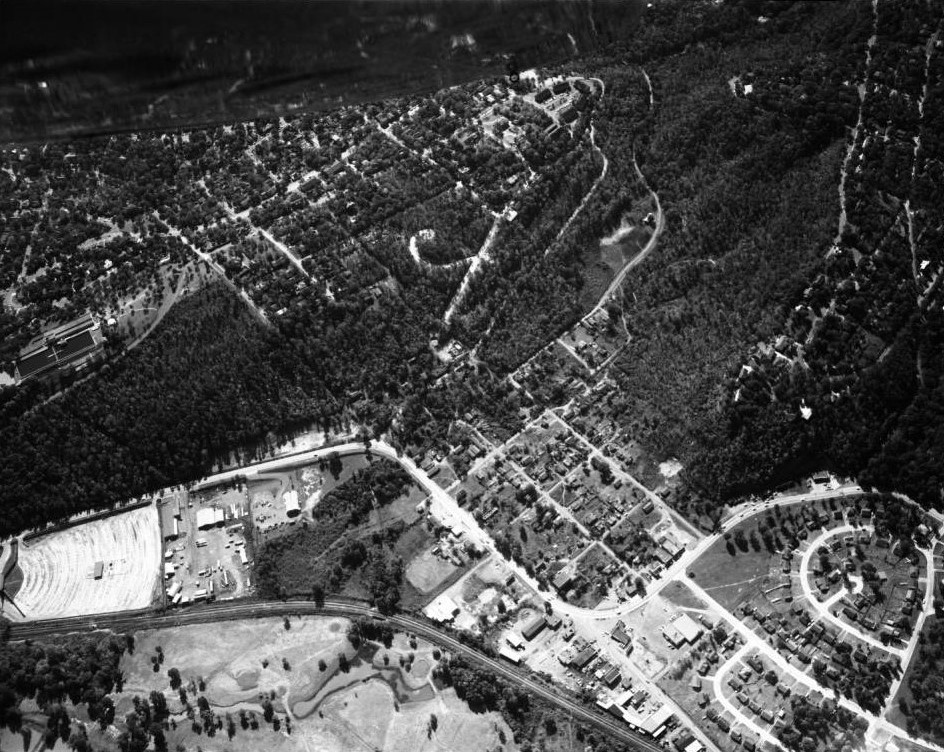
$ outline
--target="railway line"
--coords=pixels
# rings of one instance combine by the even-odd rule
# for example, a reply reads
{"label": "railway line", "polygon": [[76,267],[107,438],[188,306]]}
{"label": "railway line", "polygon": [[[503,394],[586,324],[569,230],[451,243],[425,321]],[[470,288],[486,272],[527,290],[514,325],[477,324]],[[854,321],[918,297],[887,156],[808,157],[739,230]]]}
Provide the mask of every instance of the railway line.
{"label": "railway line", "polygon": [[663,747],[615,720],[611,720],[563,694],[560,688],[549,686],[523,671],[489,656],[465,644],[418,618],[403,614],[384,616],[369,606],[360,602],[332,599],[320,604],[308,600],[219,602],[163,614],[150,609],[55,619],[9,625],[8,638],[14,640],[30,639],[72,632],[85,632],[97,630],[127,631],[162,628],[240,619],[300,615],[331,615],[350,618],[369,617],[386,621],[398,629],[411,632],[470,660],[519,685],[588,725],[642,752],[663,752]]}

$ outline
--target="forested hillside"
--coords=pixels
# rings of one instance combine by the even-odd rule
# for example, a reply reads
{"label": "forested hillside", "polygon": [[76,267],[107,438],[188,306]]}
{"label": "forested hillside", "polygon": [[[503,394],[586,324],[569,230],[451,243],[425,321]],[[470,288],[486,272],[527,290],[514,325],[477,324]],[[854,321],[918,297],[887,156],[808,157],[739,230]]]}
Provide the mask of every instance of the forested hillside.
{"label": "forested hillside", "polygon": [[[275,123],[243,123],[178,137],[90,141],[33,151],[0,176],[2,210],[23,217],[7,238],[18,249],[4,273],[23,276],[37,312],[60,312],[60,295],[105,269],[99,256],[116,243],[85,248],[100,226],[78,218],[103,213],[126,220],[126,232],[154,235],[141,276],[157,273],[166,241],[173,265],[197,262],[173,228],[181,228],[241,285],[243,298],[219,285],[179,303],[145,342],[54,399],[38,385],[0,391],[0,536],[205,474],[237,448],[307,426],[362,425],[404,447],[445,450],[456,421],[472,412],[495,438],[517,431],[530,398],[504,377],[578,320],[598,299],[615,270],[600,264],[600,239],[658,192],[666,221],[656,249],[627,276],[610,308],[622,316],[630,339],[608,369],[607,413],[656,456],[682,460],[695,511],[717,508],[718,501],[824,464],[930,503],[939,503],[944,445],[944,324],[940,299],[944,109],[941,6],[914,0],[880,0],[876,3],[694,2],[655,2],[636,34],[559,70],[578,77],[570,131],[552,140],[517,99],[525,139],[517,153],[486,141],[468,149],[458,139],[473,110],[473,87]],[[475,356],[448,365],[433,351],[454,339]],[[462,288],[471,257],[492,237],[488,258]],[[124,270],[140,257],[132,237],[114,255]],[[332,136],[357,132],[359,142],[345,147]],[[289,178],[324,171],[326,184]],[[49,290],[34,265],[53,267]],[[102,278],[124,295],[119,273]],[[280,236],[286,254],[262,238]],[[43,254],[25,253],[31,236]]]}
{"label": "forested hillside", "polygon": [[0,536],[67,516],[81,510],[118,503],[146,490],[203,476],[214,461],[229,456],[230,450],[269,431],[286,430],[295,422],[332,409],[330,395],[306,394],[284,376],[266,331],[228,290],[213,287],[186,300],[173,310],[154,337],[132,353],[105,367],[96,377],[22,415],[9,417],[0,436],[0,497],[4,509]]}
{"label": "forested hillside", "polygon": [[785,299],[787,315],[770,332],[757,331],[760,343],[736,370],[728,370],[718,422],[705,421],[690,477],[711,496],[724,495],[751,488],[810,463],[826,464],[869,485],[902,492],[925,504],[941,506],[944,406],[944,321],[941,296],[944,153],[944,61],[941,38],[944,6],[899,0],[869,6],[860,3],[858,27],[871,23],[876,33],[853,80],[861,81],[854,103],[859,113],[853,127],[843,140],[842,194],[834,194],[829,204],[840,210],[833,232],[809,249],[820,258],[814,274]]}
{"label": "forested hillside", "polygon": [[[661,455],[689,458],[727,396],[729,381],[752,346],[777,334],[795,300],[822,262],[823,248],[834,232],[838,209],[836,195],[845,127],[855,122],[855,79],[869,27],[868,9],[854,3],[849,6],[775,5],[766,24],[740,7],[740,40],[727,33],[712,41],[689,45],[683,54],[650,57],[646,47],[633,52],[652,82],[654,104],[650,111],[625,108],[631,94],[647,87],[638,68],[619,65],[604,70],[613,91],[605,122],[608,153],[624,153],[634,148],[642,169],[666,208],[667,224],[656,252],[625,281],[622,302],[632,339],[612,372],[620,391],[612,410]],[[682,9],[674,27],[702,36],[702,17],[714,17],[703,7]],[[654,33],[649,45],[658,50],[666,41]]]}

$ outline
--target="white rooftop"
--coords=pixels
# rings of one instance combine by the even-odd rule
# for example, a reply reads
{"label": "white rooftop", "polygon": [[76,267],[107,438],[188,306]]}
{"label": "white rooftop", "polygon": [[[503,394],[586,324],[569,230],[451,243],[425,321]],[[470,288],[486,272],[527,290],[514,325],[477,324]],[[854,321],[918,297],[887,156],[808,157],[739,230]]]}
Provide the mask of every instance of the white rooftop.
{"label": "white rooftop", "polygon": [[687,614],[683,613],[674,620],[673,625],[687,642],[692,643],[696,641],[703,631],[701,626],[696,622]]}

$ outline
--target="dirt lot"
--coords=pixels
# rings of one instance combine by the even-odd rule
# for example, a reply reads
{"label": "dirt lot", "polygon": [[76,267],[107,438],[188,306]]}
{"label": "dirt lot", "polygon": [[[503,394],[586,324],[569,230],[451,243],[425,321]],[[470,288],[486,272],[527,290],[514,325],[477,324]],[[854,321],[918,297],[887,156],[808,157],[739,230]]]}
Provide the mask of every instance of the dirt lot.
{"label": "dirt lot", "polygon": [[[161,547],[157,510],[153,504],[82,524],[23,543],[19,547],[18,566],[22,573],[22,583],[16,596],[16,603],[23,615],[14,608],[5,608],[3,614],[14,621],[72,616],[147,607],[158,593]],[[93,571],[96,561],[103,562],[103,576],[94,580]]]}
{"label": "dirt lot", "polygon": [[[244,596],[251,591],[250,564],[244,564],[241,552],[245,552],[246,562],[252,563],[252,539],[248,532],[249,508],[245,491],[226,487],[220,487],[188,496],[184,493],[179,499],[182,518],[179,522],[180,536],[175,540],[166,541],[164,547],[164,566],[171,565],[175,573],[164,577],[164,585],[168,592],[168,603],[172,604],[179,594],[179,603],[185,605],[203,597],[225,599]],[[209,528],[198,529],[197,515],[200,509],[220,509],[224,511],[224,521]],[[176,500],[165,497],[165,503],[175,504]]]}
{"label": "dirt lot", "polygon": [[419,591],[424,594],[432,593],[445,581],[461,568],[447,560],[440,554],[434,554],[433,549],[440,547],[436,545],[417,555],[407,566],[405,575],[410,584]]}

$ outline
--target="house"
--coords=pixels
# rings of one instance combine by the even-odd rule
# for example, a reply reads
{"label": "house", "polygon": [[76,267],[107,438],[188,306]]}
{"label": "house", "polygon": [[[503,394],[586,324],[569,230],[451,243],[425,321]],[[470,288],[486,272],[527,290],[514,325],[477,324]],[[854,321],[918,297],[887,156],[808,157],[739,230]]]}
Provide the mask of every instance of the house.
{"label": "house", "polygon": [[610,667],[604,674],[601,680],[604,685],[612,689],[614,687],[618,684],[621,678],[621,674],[618,668],[614,667]]}
{"label": "house", "polygon": [[553,579],[553,587],[561,594],[563,594],[572,587],[575,579],[575,572],[569,567],[565,567],[556,574]]}
{"label": "house", "polygon": [[660,547],[655,549],[652,553],[653,558],[663,567],[667,567],[673,562],[673,557],[663,548]]}
{"label": "house", "polygon": [[667,535],[660,538],[659,545],[670,557],[672,561],[680,557],[684,551],[684,547],[671,536]]}
{"label": "house", "polygon": [[571,665],[579,670],[584,668],[593,660],[596,655],[596,650],[591,646],[587,646],[576,654],[571,661]]}
{"label": "house", "polygon": [[631,637],[627,634],[622,626],[618,625],[611,633],[611,638],[624,648],[631,643]]}

